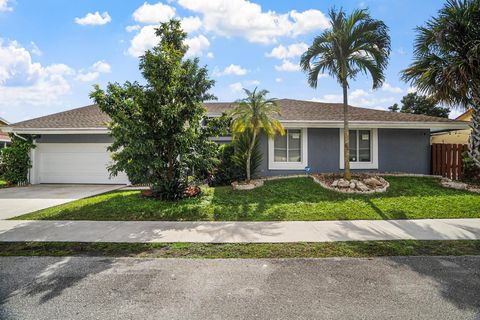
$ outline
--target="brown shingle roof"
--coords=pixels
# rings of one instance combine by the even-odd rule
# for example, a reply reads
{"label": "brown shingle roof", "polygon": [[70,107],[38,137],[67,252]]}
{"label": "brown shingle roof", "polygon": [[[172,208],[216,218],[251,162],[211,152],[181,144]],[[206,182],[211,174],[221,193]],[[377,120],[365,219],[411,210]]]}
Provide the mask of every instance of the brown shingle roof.
{"label": "brown shingle roof", "polygon": [[[42,128],[46,129],[59,128],[70,128],[74,129],[87,128],[105,128],[106,124],[111,119],[105,114],[95,105],[91,105],[84,107],[75,109],[13,124],[11,126],[15,128]],[[280,99],[277,102],[282,111],[279,120],[314,121],[343,121],[343,106],[339,103],[326,103],[286,99]],[[438,122],[436,123],[454,122],[454,120],[429,116],[400,113],[349,106],[349,117],[350,121],[369,121],[392,122]],[[210,114],[218,114],[232,110],[235,106],[235,103],[231,103],[214,102],[204,104]]]}
{"label": "brown shingle roof", "polygon": [[83,107],[74,109],[45,116],[12,124],[11,126],[15,128],[71,128],[75,129],[86,128],[105,128],[107,123],[110,121],[110,117],[101,111],[97,105],[90,105]]}

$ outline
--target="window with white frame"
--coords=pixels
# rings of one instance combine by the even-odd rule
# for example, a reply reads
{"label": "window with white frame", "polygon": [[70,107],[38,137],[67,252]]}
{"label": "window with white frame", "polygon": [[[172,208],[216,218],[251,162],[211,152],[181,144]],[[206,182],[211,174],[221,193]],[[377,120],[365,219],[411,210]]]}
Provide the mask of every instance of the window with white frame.
{"label": "window with white frame", "polygon": [[307,159],[308,155],[307,150],[307,130],[300,128],[287,128],[283,136],[278,134],[274,137],[269,139],[269,169],[278,170],[286,169],[287,170],[303,170],[307,164]]}
{"label": "window with white frame", "polygon": [[[371,129],[353,129],[349,131],[349,149],[350,169],[378,169],[378,129],[375,128]],[[339,161],[340,169],[344,169],[344,141],[343,128],[339,129],[340,143],[340,154]]]}
{"label": "window with white frame", "polygon": [[372,162],[372,136],[370,130],[349,130],[349,156],[351,162]]}
{"label": "window with white frame", "polygon": [[302,133],[300,129],[287,129],[284,136],[278,135],[274,138],[274,162],[301,162],[302,158],[301,150],[302,146],[302,141],[301,137]]}

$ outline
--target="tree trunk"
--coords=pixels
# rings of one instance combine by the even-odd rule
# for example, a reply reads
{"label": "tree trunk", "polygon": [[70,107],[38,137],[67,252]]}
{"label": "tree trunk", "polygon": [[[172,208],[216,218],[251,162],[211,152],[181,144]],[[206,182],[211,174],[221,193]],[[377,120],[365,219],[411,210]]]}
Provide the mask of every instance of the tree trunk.
{"label": "tree trunk", "polygon": [[480,98],[475,99],[472,107],[473,111],[472,113],[471,128],[472,129],[470,134],[469,141],[468,155],[474,162],[479,169],[480,167]]}
{"label": "tree trunk", "polygon": [[256,138],[257,134],[257,130],[254,129],[252,133],[252,140],[249,148],[247,153],[246,166],[246,170],[247,182],[249,183],[251,179],[251,157],[254,145],[255,145]]}
{"label": "tree trunk", "polygon": [[348,100],[347,83],[345,82],[344,81],[342,85],[343,89],[343,104],[344,126],[344,132],[343,130],[344,138],[344,179],[349,180],[351,180],[350,164],[349,155],[349,134],[348,111]]}

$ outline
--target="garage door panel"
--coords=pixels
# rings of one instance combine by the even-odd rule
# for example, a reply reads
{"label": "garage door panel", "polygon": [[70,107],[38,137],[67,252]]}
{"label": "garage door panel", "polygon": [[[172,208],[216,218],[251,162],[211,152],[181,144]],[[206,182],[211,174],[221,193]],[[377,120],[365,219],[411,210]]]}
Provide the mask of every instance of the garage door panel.
{"label": "garage door panel", "polygon": [[111,177],[106,167],[112,163],[109,152],[107,150],[108,144],[103,144],[93,143],[89,144],[85,143],[79,144],[55,144],[38,144],[36,148],[38,165],[37,164],[39,183],[97,183],[102,184],[107,183],[129,184],[128,179],[125,174],[120,174],[115,177]]}

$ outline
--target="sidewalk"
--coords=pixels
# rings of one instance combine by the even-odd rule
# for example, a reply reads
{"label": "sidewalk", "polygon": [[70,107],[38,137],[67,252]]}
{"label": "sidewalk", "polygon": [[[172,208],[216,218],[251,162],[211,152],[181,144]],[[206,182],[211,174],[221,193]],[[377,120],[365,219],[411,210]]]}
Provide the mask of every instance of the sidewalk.
{"label": "sidewalk", "polygon": [[296,242],[318,242],[413,239],[422,240],[445,240],[480,239],[480,219],[426,219],[424,220],[375,220],[288,222],[196,222],[124,221],[33,221],[11,220],[0,221],[0,241],[6,242],[21,241],[99,242],[170,242],[235,243]]}

